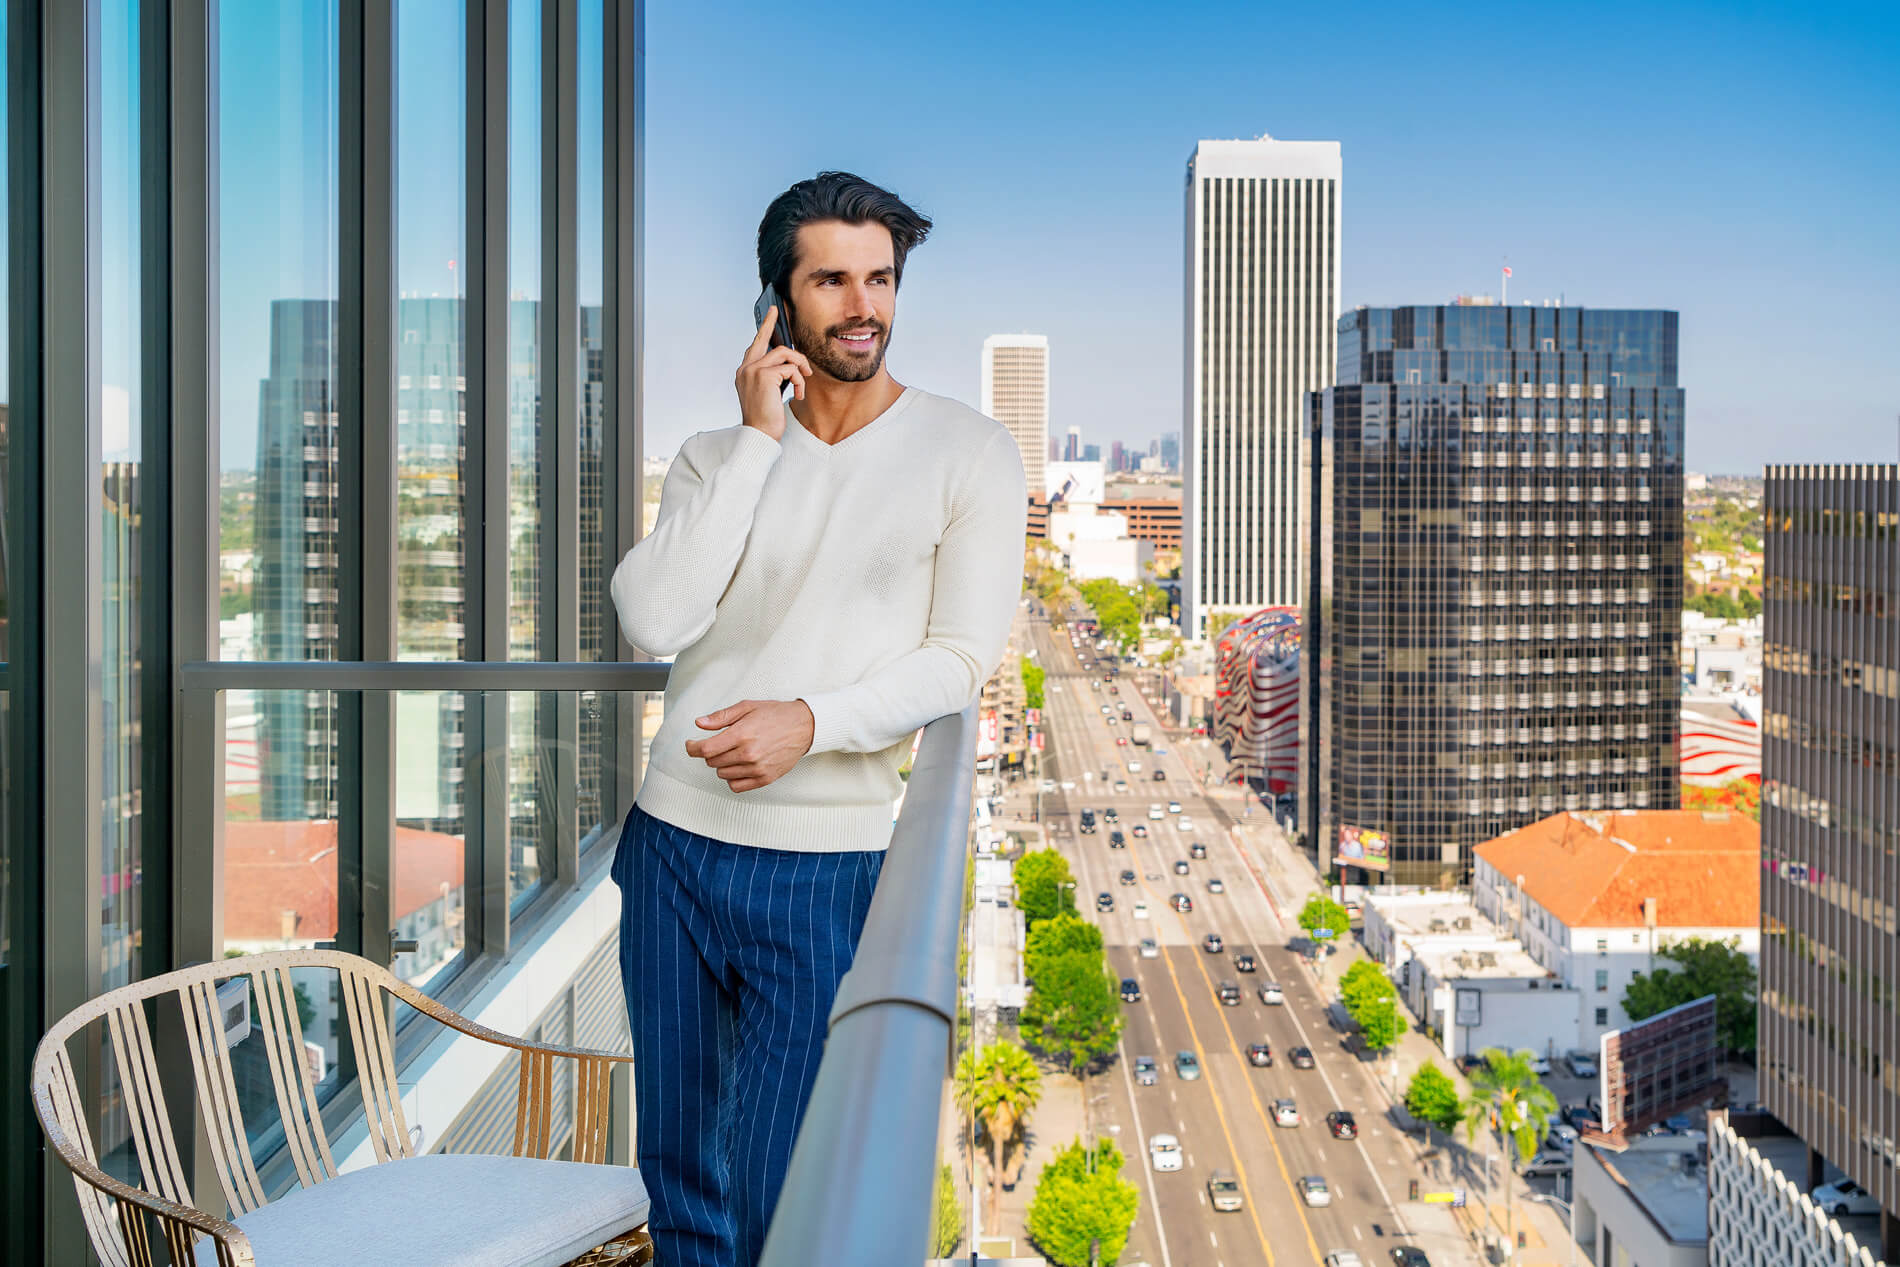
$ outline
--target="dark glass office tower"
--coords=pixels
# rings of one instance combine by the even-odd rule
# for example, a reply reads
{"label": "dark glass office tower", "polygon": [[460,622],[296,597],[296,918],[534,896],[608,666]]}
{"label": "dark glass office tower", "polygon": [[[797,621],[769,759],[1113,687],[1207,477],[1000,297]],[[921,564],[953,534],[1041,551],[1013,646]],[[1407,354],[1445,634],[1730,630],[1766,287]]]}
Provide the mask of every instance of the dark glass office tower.
{"label": "dark glass office tower", "polygon": [[1463,884],[1475,845],[1559,811],[1678,806],[1678,644],[1682,589],[1683,392],[1678,385],[1676,312],[1463,304],[1358,310],[1339,319],[1338,386],[1308,396],[1313,461],[1307,637],[1316,654],[1303,656],[1306,728],[1300,818],[1308,840],[1357,882]]}
{"label": "dark glass office tower", "polygon": [[1759,1038],[1762,1099],[1775,1116],[1881,1201],[1888,1257],[1900,1240],[1900,921],[1900,864],[1895,863],[1900,841],[1900,467],[1888,466],[1772,466],[1766,469],[1762,796],[1763,863]]}

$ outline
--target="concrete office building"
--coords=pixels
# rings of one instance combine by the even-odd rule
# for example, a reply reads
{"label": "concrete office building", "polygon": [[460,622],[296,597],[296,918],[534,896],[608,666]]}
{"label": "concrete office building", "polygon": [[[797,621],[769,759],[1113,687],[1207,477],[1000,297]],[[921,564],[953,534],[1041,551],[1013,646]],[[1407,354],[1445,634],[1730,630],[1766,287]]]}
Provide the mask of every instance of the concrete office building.
{"label": "concrete office building", "polygon": [[1765,472],[1764,503],[1767,581],[1764,605],[1760,1072],[1762,1101],[1809,1146],[1808,1187],[1820,1182],[1825,1162],[1838,1167],[1880,1201],[1883,1240],[1891,1257],[1900,1236],[1900,1097],[1894,1074],[1900,1046],[1900,923],[1900,870],[1894,861],[1900,842],[1900,573],[1900,466],[1772,466]]}
{"label": "concrete office building", "polygon": [[1468,878],[1474,846],[1559,811],[1674,807],[1678,802],[1678,631],[1682,594],[1683,392],[1677,381],[1677,315],[1672,312],[1465,304],[1356,310],[1339,320],[1339,384],[1312,397],[1311,586],[1305,597],[1308,671],[1301,824],[1323,863],[1347,832],[1378,832],[1389,845],[1389,866],[1371,857],[1350,864],[1354,880],[1455,886]]}
{"label": "concrete office building", "polygon": [[1017,441],[1029,490],[1043,489],[1045,461],[1049,450],[1049,349],[1047,336],[1032,334],[995,334],[984,340],[981,365],[981,412],[1003,424]]}
{"label": "concrete office building", "polygon": [[[1290,142],[1261,139],[1201,141],[1187,163],[1185,196],[1184,413],[1180,455],[1184,487],[1183,624],[1189,638],[1201,638],[1209,611],[1298,605],[1305,600],[1305,396],[1333,383],[1340,296],[1341,155],[1338,142]],[[1156,450],[1165,468],[1174,466],[1166,440]]]}

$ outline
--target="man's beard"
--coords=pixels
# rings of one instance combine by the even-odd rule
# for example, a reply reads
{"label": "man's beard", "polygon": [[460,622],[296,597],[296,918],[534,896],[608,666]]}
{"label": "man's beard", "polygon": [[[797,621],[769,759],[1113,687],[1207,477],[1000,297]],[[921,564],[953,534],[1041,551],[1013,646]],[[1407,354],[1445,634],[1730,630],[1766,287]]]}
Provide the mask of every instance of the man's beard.
{"label": "man's beard", "polygon": [[[868,354],[855,355],[846,351],[838,345],[833,331],[816,336],[794,320],[793,332],[796,349],[807,357],[815,368],[842,382],[862,382],[874,378],[879,371],[888,345],[889,327],[874,325],[873,348]],[[841,326],[838,330],[852,329],[857,327]]]}

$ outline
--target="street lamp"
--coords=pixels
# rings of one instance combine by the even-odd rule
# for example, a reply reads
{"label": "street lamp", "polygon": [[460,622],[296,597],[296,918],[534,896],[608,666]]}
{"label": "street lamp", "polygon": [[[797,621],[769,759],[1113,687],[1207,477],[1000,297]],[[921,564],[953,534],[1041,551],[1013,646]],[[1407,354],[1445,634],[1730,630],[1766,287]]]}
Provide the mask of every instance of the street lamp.
{"label": "street lamp", "polygon": [[1569,1267],[1575,1267],[1577,1244],[1573,1223],[1574,1215],[1570,1203],[1553,1195],[1534,1192],[1528,1196],[1528,1200],[1561,1207],[1564,1215],[1566,1227],[1566,1238],[1569,1244]]}

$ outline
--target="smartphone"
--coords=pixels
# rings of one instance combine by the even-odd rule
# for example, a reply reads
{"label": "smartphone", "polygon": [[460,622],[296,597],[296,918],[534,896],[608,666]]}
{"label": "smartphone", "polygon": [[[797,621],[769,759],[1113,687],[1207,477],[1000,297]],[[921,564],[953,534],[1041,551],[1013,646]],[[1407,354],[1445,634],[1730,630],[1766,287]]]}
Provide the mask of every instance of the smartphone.
{"label": "smartphone", "polygon": [[788,308],[772,284],[767,284],[756,301],[753,315],[754,329],[765,321],[768,310],[773,306],[777,306],[776,324],[771,342],[772,347],[793,346]]}

